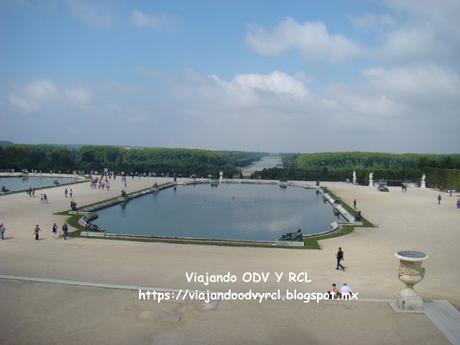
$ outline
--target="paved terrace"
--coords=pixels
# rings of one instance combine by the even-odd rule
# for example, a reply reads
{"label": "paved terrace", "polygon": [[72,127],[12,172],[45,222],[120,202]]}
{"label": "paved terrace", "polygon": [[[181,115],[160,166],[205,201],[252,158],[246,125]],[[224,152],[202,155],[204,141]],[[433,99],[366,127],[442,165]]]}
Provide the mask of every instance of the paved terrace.
{"label": "paved terrace", "polygon": [[[171,244],[77,238],[66,241],[53,239],[50,228],[55,221],[60,227],[65,218],[52,213],[68,209],[70,200],[64,198],[64,186],[39,191],[34,200],[23,193],[0,196],[0,221],[6,223],[8,240],[0,241],[0,274],[7,275],[75,280],[98,283],[148,286],[162,288],[202,288],[201,285],[186,284],[185,272],[233,273],[237,275],[247,271],[309,271],[310,284],[249,284],[239,283],[230,286],[236,290],[269,290],[277,288],[299,288],[310,291],[326,291],[332,282],[339,284],[346,282],[360,293],[360,298],[393,298],[403,285],[397,279],[398,262],[392,253],[400,249],[414,249],[426,252],[431,258],[424,264],[427,273],[425,279],[415,287],[423,299],[445,299],[459,308],[460,266],[456,261],[458,254],[460,210],[455,208],[456,199],[445,194],[441,205],[436,204],[437,190],[409,189],[407,193],[402,193],[399,188],[390,188],[390,193],[380,193],[376,189],[342,183],[325,183],[329,188],[350,204],[355,197],[364,216],[378,225],[378,228],[356,230],[350,235],[321,242],[322,250],[301,250]],[[447,340],[426,325],[424,315],[391,314],[386,304],[372,307],[360,302],[359,306],[319,307],[302,304],[268,304],[262,307],[253,304],[223,303],[215,317],[201,319],[191,311],[190,317],[184,317],[183,333],[159,332],[155,341],[161,344],[161,336],[170,337],[176,334],[178,342],[190,331],[198,338],[200,331],[193,333],[191,319],[197,319],[198,330],[211,322],[215,322],[217,334],[224,334],[233,323],[238,330],[246,329],[251,333],[251,320],[272,339],[276,336],[270,328],[279,325],[283,330],[279,334],[286,335],[289,320],[307,320],[294,322],[294,330],[299,330],[297,342],[310,339],[314,343],[326,343],[330,331],[325,324],[337,314],[340,333],[349,336],[354,343],[360,343],[358,335],[367,329],[383,336],[392,330],[398,334],[390,343],[406,343],[443,344]],[[97,315],[113,320],[114,337],[120,332],[116,326],[124,318],[111,312],[123,310],[130,314],[129,330],[142,329],[145,325],[136,321],[140,318],[156,318],[156,308],[151,316],[131,309],[134,297],[132,293],[87,291],[83,288],[54,286],[42,288],[29,284],[0,281],[0,294],[12,298],[3,298],[0,306],[1,328],[8,328],[13,340],[17,334],[22,334],[25,344],[32,331],[49,325],[55,320],[57,325],[47,331],[56,333],[56,339],[68,339],[61,334],[67,330],[72,334],[81,335],[71,324],[60,329],[59,317],[72,319],[69,315],[79,302],[83,305],[76,314],[84,316],[97,308]],[[73,184],[74,198],[80,206],[120,195],[122,179],[117,179],[110,192],[90,189],[89,183]],[[17,323],[23,312],[38,310],[52,310],[57,304],[63,308],[62,315],[58,311],[52,312],[46,317],[30,316],[24,324],[9,327],[12,314]],[[128,180],[128,193],[150,187],[154,182],[163,183],[170,179],[137,178]],[[401,319],[414,323],[426,341],[410,338],[405,332],[399,333]],[[335,253],[338,246],[343,246],[347,272],[335,271]],[[95,333],[97,328],[105,329],[109,321],[98,321],[95,326],[89,317],[83,328]],[[33,232],[35,224],[40,224],[43,231],[41,241],[35,242]],[[51,203],[40,204],[39,192],[46,192]],[[302,327],[319,327],[317,332],[307,333]],[[226,290],[228,286],[213,285],[214,290]],[[250,315],[245,326],[239,317]],[[346,319],[346,315],[351,316],[351,321],[340,323],[338,319]],[[144,339],[146,343],[155,343],[149,335]],[[117,293],[123,294],[122,301],[118,303]],[[344,314],[348,310],[356,310],[353,314]],[[30,331],[23,333],[23,328],[29,326]]]}

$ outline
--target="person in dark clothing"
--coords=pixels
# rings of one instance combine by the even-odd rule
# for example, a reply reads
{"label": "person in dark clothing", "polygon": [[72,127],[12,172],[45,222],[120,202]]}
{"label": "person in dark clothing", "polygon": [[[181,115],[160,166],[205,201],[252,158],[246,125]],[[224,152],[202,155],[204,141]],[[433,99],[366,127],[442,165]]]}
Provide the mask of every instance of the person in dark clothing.
{"label": "person in dark clothing", "polygon": [[35,240],[39,240],[39,232],[41,231],[39,225],[37,224],[34,230],[35,238]]}
{"label": "person in dark clothing", "polygon": [[354,209],[356,210],[357,205],[357,201],[355,198],[353,201]]}
{"label": "person in dark clothing", "polygon": [[441,194],[438,194],[437,201],[438,199],[438,205],[440,205],[442,197],[441,198]]}
{"label": "person in dark clothing", "polygon": [[343,252],[341,247],[339,247],[336,256],[337,261],[336,270],[339,270],[340,267],[343,271],[345,271],[345,267],[341,264],[341,261],[344,260],[344,252]]}
{"label": "person in dark clothing", "polygon": [[64,225],[62,227],[64,239],[65,240],[67,239],[68,231],[68,227],[66,223],[64,223]]}

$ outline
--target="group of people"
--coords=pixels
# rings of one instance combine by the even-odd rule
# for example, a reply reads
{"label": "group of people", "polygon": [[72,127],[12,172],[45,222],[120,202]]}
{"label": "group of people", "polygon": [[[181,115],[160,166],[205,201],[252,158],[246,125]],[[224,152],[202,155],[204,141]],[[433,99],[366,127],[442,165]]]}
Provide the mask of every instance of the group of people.
{"label": "group of people", "polygon": [[[59,228],[56,223],[54,223],[52,229],[52,234],[57,238],[59,238],[60,237]],[[68,234],[68,227],[67,223],[64,223],[61,229],[62,229],[63,236],[64,240],[67,240]],[[34,230],[35,240],[40,240],[40,234],[41,230],[39,225],[37,223],[36,226]]]}
{"label": "group of people", "polygon": [[[40,240],[40,236],[41,230],[40,225],[36,224],[34,231],[35,240]],[[64,223],[61,229],[62,229],[63,236],[64,240],[66,240],[68,236],[68,231],[69,229],[67,223]],[[52,229],[52,234],[57,238],[61,237],[60,236],[59,229],[56,223],[54,223]],[[0,235],[2,240],[6,239],[5,235],[6,229],[5,225],[2,223],[0,223]]]}
{"label": "group of people", "polygon": [[[30,197],[35,197],[35,193],[36,189],[31,187],[29,187],[26,191],[27,195]],[[48,203],[48,198],[47,194],[43,193],[40,193],[40,202],[43,203]]]}
{"label": "group of people", "polygon": [[[68,235],[68,227],[67,223],[64,223],[61,229],[62,229],[63,236],[64,240],[66,240]],[[52,232],[55,237],[56,235],[56,238],[59,238],[60,234],[59,233],[59,229],[56,223],[54,223],[52,228]]]}
{"label": "group of people", "polygon": [[96,188],[109,191],[110,189],[110,181],[112,177],[112,175],[101,175],[101,177],[97,177],[93,179],[91,179],[91,182],[90,186],[92,189],[96,189]]}
{"label": "group of people", "polygon": [[348,283],[343,283],[343,284],[340,289],[337,288],[336,283],[333,283],[331,288],[328,292],[329,296],[329,299],[345,299],[350,296],[353,291],[351,287],[346,284]]}
{"label": "group of people", "polygon": [[[333,283],[331,288],[328,292],[329,296],[329,299],[345,299],[351,296],[351,294],[353,291],[351,287],[345,283],[338,289],[336,283]],[[345,266],[342,265],[342,261],[344,260],[344,253],[342,249],[342,247],[338,247],[338,249],[336,255],[336,270],[343,269],[341,270],[345,271]]]}
{"label": "group of people", "polygon": [[40,196],[40,202],[44,203],[48,203],[48,198],[47,194],[43,193],[41,193]]}
{"label": "group of people", "polygon": [[65,198],[69,198],[67,197],[73,198],[73,191],[72,189],[68,190],[67,187],[64,192],[65,196]]}

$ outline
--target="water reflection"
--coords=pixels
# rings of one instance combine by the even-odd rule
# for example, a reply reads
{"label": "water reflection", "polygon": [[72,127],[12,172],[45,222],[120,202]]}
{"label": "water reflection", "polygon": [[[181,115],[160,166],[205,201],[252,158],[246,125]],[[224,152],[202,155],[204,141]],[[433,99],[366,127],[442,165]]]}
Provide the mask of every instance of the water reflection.
{"label": "water reflection", "polygon": [[61,185],[76,182],[79,180],[75,178],[66,178],[44,177],[32,177],[24,176],[22,177],[0,177],[0,189],[3,185],[7,190],[12,191],[24,190],[30,188],[38,188],[43,187],[52,186],[56,185],[55,180]]}
{"label": "water reflection", "polygon": [[175,189],[171,188],[154,193],[153,197],[145,196],[130,201],[128,208],[113,207],[98,211],[99,217],[94,223],[111,232],[116,233],[156,236],[187,237],[222,239],[259,240],[275,240],[287,232],[294,232],[301,228],[304,234],[320,232],[330,229],[330,223],[337,219],[329,204],[323,204],[315,191],[292,187],[285,190],[273,185],[222,184],[217,188],[209,188],[209,185],[199,184],[191,186],[179,186]]}

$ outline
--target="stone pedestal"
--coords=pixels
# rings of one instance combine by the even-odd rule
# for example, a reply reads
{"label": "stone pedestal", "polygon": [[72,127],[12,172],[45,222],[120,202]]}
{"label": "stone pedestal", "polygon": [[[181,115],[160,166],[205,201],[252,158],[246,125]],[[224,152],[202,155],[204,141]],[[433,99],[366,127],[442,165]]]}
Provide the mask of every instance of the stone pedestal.
{"label": "stone pedestal", "polygon": [[373,173],[370,173],[369,176],[369,187],[373,187],[374,185],[373,177]]}
{"label": "stone pedestal", "polygon": [[420,296],[418,296],[414,289],[414,285],[421,281],[425,275],[425,270],[422,266],[423,261],[427,260],[428,256],[424,253],[416,251],[411,251],[407,250],[405,251],[399,251],[394,255],[400,260],[400,264],[398,277],[406,286],[399,294],[397,300],[397,305],[400,311],[423,311],[423,301]]}
{"label": "stone pedestal", "polygon": [[417,295],[413,289],[406,288],[406,289],[401,290],[401,291],[398,296],[397,303],[398,308],[402,311],[423,311],[423,301],[420,296]]}
{"label": "stone pedestal", "polygon": [[357,184],[357,178],[356,173],[357,172],[353,171],[353,175],[352,182],[353,184]]}

